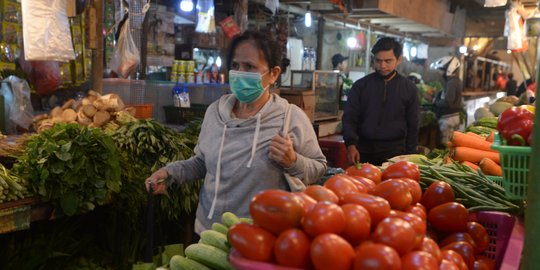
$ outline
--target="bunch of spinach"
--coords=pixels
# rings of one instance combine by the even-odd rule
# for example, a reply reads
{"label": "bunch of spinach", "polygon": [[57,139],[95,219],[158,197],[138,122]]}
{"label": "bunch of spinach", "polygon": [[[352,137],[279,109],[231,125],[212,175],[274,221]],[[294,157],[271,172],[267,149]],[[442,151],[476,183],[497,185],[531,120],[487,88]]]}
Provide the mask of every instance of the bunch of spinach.
{"label": "bunch of spinach", "polygon": [[[189,159],[193,154],[193,150],[197,142],[198,134],[200,130],[200,120],[194,121],[182,132],[177,132],[174,130],[166,127],[154,120],[139,120],[139,121],[127,123],[116,130],[113,137],[118,149],[133,159],[133,164],[142,164],[147,167],[148,172],[147,177],[154,171],[173,161]],[[173,184],[169,188],[167,197],[161,200],[161,207],[166,214],[167,218],[174,220],[178,220],[181,212],[189,213],[194,210],[198,202],[198,194],[202,181],[186,182],[180,185]],[[142,180],[139,187],[144,188]],[[141,172],[146,171],[142,168]]]}
{"label": "bunch of spinach", "polygon": [[44,200],[59,205],[65,214],[69,216],[76,214],[80,211],[93,210],[96,204],[102,205],[110,201],[112,195],[119,192],[121,188],[121,171],[119,161],[119,153],[111,137],[99,129],[86,127],[75,124],[59,124],[54,125],[51,129],[32,136],[27,142],[24,154],[19,157],[14,167],[17,174],[27,179],[32,190]]}

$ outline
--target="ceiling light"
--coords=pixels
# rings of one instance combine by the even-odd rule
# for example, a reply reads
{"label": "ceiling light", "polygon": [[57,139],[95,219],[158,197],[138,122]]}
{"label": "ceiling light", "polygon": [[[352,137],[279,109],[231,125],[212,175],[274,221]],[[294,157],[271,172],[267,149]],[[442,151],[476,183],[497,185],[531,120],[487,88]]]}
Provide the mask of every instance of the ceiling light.
{"label": "ceiling light", "polygon": [[478,46],[477,44],[473,46],[473,50],[476,51],[479,49],[479,44]]}
{"label": "ceiling light", "polygon": [[347,40],[347,46],[352,49],[353,48],[355,48],[357,44],[357,42],[356,38],[352,37],[349,37]]}
{"label": "ceiling light", "polygon": [[511,54],[513,52],[511,50],[507,50],[507,54]]}
{"label": "ceiling light", "polygon": [[467,47],[463,45],[459,47],[459,51],[462,55],[463,54],[467,53]]}
{"label": "ceiling light", "polygon": [[484,7],[498,7],[506,5],[507,1],[508,0],[485,0],[484,5]]}
{"label": "ceiling light", "polygon": [[311,13],[309,9],[309,5],[308,8],[308,9],[306,13],[305,14],[305,26],[307,27],[311,27],[312,21]]}
{"label": "ceiling light", "polygon": [[191,0],[181,0],[180,5],[180,9],[183,11],[187,12],[191,12],[193,9],[193,1]]}
{"label": "ceiling light", "polygon": [[216,60],[216,64],[218,67],[219,69],[221,67],[222,63],[221,57],[219,55]]}

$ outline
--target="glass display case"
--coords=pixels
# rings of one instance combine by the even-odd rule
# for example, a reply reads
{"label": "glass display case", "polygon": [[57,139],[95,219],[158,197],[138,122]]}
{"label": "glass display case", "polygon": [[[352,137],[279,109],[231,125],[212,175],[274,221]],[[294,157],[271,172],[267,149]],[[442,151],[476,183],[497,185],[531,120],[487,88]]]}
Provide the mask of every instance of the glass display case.
{"label": "glass display case", "polygon": [[340,93],[341,77],[338,71],[322,70],[309,71],[291,70],[291,84],[290,91],[293,92],[311,90],[315,96],[315,111],[314,120],[317,121],[329,120],[338,118]]}

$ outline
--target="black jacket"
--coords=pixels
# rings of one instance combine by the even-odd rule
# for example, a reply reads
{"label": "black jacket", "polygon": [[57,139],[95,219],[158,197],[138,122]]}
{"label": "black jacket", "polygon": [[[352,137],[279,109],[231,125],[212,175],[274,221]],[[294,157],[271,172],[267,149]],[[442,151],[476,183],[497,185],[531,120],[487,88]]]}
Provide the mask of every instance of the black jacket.
{"label": "black jacket", "polygon": [[370,74],[355,82],[349,94],[343,117],[343,137],[346,145],[356,145],[360,153],[375,153],[383,151],[388,151],[393,148],[403,148],[404,153],[415,153],[418,141],[419,123],[419,92],[417,88],[411,81],[394,71],[390,76],[383,77],[376,72]]}
{"label": "black jacket", "polygon": [[462,100],[462,96],[463,86],[461,80],[457,77],[453,76],[448,78],[447,79],[444,89],[440,92],[434,102],[435,107],[435,111],[438,117],[453,114],[458,112],[463,108]]}

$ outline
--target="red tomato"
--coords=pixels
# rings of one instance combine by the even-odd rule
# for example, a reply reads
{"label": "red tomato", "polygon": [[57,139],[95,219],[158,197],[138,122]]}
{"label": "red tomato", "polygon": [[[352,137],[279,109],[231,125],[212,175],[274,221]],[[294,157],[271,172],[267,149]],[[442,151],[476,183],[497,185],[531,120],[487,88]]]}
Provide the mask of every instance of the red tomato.
{"label": "red tomato", "polygon": [[479,254],[486,250],[489,245],[489,241],[490,239],[488,234],[485,228],[480,224],[476,222],[468,222],[467,224],[467,228],[466,232],[471,236],[474,241],[476,245],[476,249],[474,253]]}
{"label": "red tomato", "polygon": [[410,223],[411,227],[412,226],[416,233],[416,237],[414,247],[415,248],[419,247],[422,243],[422,239],[424,238],[426,232],[427,226],[425,222],[419,217],[413,214],[400,211],[396,210],[392,210],[391,212],[390,210],[390,217],[395,217],[400,218]]}
{"label": "red tomato", "polygon": [[309,185],[304,191],[304,193],[308,195],[317,201],[327,201],[338,204],[339,200],[338,196],[331,190],[322,186],[318,185]]}
{"label": "red tomato", "polygon": [[427,188],[422,196],[421,200],[421,204],[426,208],[427,212],[432,208],[438,205],[449,202],[453,202],[455,198],[454,196],[454,192],[451,186],[447,183],[442,181],[438,181],[433,183]]}
{"label": "red tomato", "polygon": [[371,228],[375,228],[375,227],[380,221],[389,216],[391,208],[389,203],[384,199],[380,197],[375,196],[368,194],[363,194],[350,194],[345,196],[343,202],[344,204],[348,203],[357,204],[362,206],[369,212],[371,219]]}
{"label": "red tomato", "polygon": [[476,245],[474,240],[470,234],[462,232],[456,232],[458,233],[453,233],[445,237],[439,244],[442,248],[443,247],[453,242],[464,241],[470,244],[476,251]]}
{"label": "red tomato", "polygon": [[371,219],[367,210],[363,206],[356,204],[345,204],[341,206],[346,218],[346,227],[340,235],[353,245],[356,245],[363,241],[368,239],[370,235],[370,231]]}
{"label": "red tomato", "polygon": [[[303,268],[307,268],[310,264],[310,248],[311,242],[309,238],[302,230],[296,229],[290,229],[281,233],[276,240],[274,247],[274,255],[278,264],[291,267]],[[291,256],[292,253],[295,256]]]}
{"label": "red tomato", "polygon": [[237,223],[228,230],[228,239],[230,244],[244,257],[248,259],[267,262],[271,261],[276,237],[268,231],[256,225],[245,223]]}
{"label": "red tomato", "polygon": [[443,232],[449,233],[465,231],[467,227],[467,223],[469,218],[468,211],[462,204],[454,202],[449,202],[437,206],[431,209],[428,214],[428,220],[433,228]]}
{"label": "red tomato", "polygon": [[404,182],[400,180],[396,179],[391,179],[384,181],[377,185],[373,193],[374,195],[382,197],[388,201],[392,209],[403,210],[407,208],[412,203],[412,198],[408,185]]}
{"label": "red tomato", "polygon": [[473,269],[475,259],[474,252],[474,247],[468,243],[464,241],[457,241],[459,242],[454,242],[447,245],[442,248],[443,252],[445,250],[453,250],[460,254],[468,268]]}
{"label": "red tomato", "polygon": [[412,198],[412,200],[411,204],[414,205],[415,205],[420,202],[422,195],[422,190],[420,186],[419,182],[412,179],[406,178],[398,178],[403,181],[408,185]]}
{"label": "red tomato", "polygon": [[441,261],[441,251],[439,247],[435,241],[434,240],[427,237],[424,237],[420,246],[419,251],[424,251],[430,253],[437,261]]}
{"label": "red tomato", "polygon": [[459,266],[454,262],[449,260],[444,259],[443,261],[442,259],[439,265],[439,270],[461,270]]}
{"label": "red tomato", "polygon": [[[317,236],[313,239],[310,250],[310,253],[313,264],[317,270],[326,270],[330,269],[339,270],[349,270],[353,264],[355,256],[355,253],[353,248],[346,240],[335,234],[330,233],[326,233]],[[294,254],[290,254],[290,256],[295,256]]]}
{"label": "red tomato", "polygon": [[346,225],[346,218],[344,213],[340,206],[336,204],[328,202],[318,202],[311,210],[306,213],[302,222],[303,228],[304,230],[309,236],[314,237],[321,234],[328,233],[332,233],[339,234],[345,229]]}
{"label": "red tomato", "polygon": [[263,228],[277,235],[283,231],[290,228],[300,227],[302,219],[305,213],[303,205],[299,198],[295,195],[289,192],[281,190],[269,189],[261,192],[254,196],[250,204],[250,214],[253,219],[254,223],[259,225]]}
{"label": "red tomato", "polygon": [[441,256],[442,260],[447,260],[453,262],[458,266],[460,270],[468,270],[468,267],[463,259],[463,257],[457,252],[453,250],[441,250]]}
{"label": "red tomato", "polygon": [[376,184],[377,184],[382,181],[381,180],[382,171],[377,167],[371,164],[367,163],[362,163],[364,164],[358,164],[351,166],[350,167],[346,169],[346,174],[353,176],[359,176],[367,178],[371,180]]}
{"label": "red tomato", "polygon": [[494,270],[496,265],[494,260],[491,259],[484,256],[478,256],[475,261],[473,269],[476,270]]}
{"label": "red tomato", "polygon": [[389,166],[383,171],[382,178],[383,181],[387,179],[396,178],[409,178],[419,182],[420,176],[420,172],[418,166],[414,163],[406,161],[400,161]]}
{"label": "red tomato", "polygon": [[408,253],[401,258],[402,264],[402,270],[429,270],[438,269],[439,265],[438,261],[429,253],[424,251],[413,251]]}
{"label": "red tomato", "polygon": [[389,246],[377,243],[373,243],[369,241],[365,241],[356,248],[356,257],[354,263],[354,270],[401,270],[401,260],[399,255],[394,249]]}
{"label": "red tomato", "polygon": [[414,214],[418,216],[423,220],[426,221],[427,217],[427,215],[424,208],[419,206],[420,204],[415,204],[417,205],[412,205],[408,207],[405,211],[406,212]]}
{"label": "red tomato", "polygon": [[[359,188],[360,191],[367,189],[367,193],[372,193],[376,186],[375,182],[367,178],[360,176],[353,176],[349,176],[356,181],[355,182],[365,187],[365,189],[363,188],[364,189]],[[357,186],[358,188],[358,185]]]}
{"label": "red tomato", "polygon": [[337,174],[332,176],[325,182],[323,186],[333,191],[338,197],[340,201],[341,201],[346,194],[356,193],[360,193],[354,182],[347,176],[343,174]]}
{"label": "red tomato", "polygon": [[416,233],[410,223],[400,218],[388,217],[381,221],[377,226],[374,231],[372,235],[372,240],[377,243],[385,244],[393,248],[401,255],[405,254],[413,249],[414,245],[416,241]]}
{"label": "red tomato", "polygon": [[302,203],[304,209],[306,213],[308,212],[311,207],[317,203],[317,201],[308,195],[304,193],[299,191],[300,192],[294,192],[293,194],[297,196],[298,196]]}
{"label": "red tomato", "polygon": [[426,232],[425,237],[429,238],[433,240],[438,243],[440,238],[439,233],[433,230],[433,228],[429,227],[428,226],[428,230]]}

